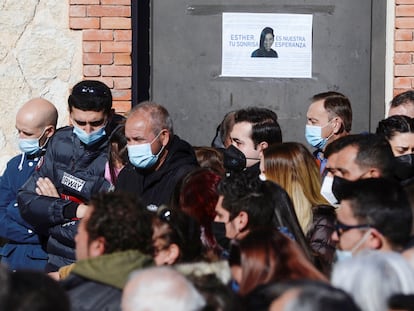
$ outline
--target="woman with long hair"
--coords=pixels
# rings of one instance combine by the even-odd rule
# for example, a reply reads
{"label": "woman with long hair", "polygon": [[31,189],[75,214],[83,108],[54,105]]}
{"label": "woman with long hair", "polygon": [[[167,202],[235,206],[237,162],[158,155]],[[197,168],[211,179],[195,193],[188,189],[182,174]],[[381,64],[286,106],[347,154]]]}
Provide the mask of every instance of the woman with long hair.
{"label": "woman with long hair", "polygon": [[335,251],[335,243],[331,240],[331,236],[334,230],[334,223],[336,219],[336,214],[334,208],[330,206],[320,193],[321,187],[321,179],[317,165],[311,153],[304,145],[294,142],[287,142],[270,146],[264,150],[261,162],[261,171],[265,178],[278,184],[286,190],[292,200],[297,217],[301,227],[312,249],[318,258],[319,267],[328,275],[333,260]]}
{"label": "woman with long hair", "polygon": [[310,261],[306,257],[297,244],[276,229],[267,227],[268,228],[257,228],[250,231],[246,237],[238,241],[233,241],[230,251],[229,262],[232,272],[233,278],[237,283],[239,287],[239,294],[243,296],[249,293],[258,286],[273,282],[278,282],[301,279],[307,279],[327,281],[324,275],[316,269]]}

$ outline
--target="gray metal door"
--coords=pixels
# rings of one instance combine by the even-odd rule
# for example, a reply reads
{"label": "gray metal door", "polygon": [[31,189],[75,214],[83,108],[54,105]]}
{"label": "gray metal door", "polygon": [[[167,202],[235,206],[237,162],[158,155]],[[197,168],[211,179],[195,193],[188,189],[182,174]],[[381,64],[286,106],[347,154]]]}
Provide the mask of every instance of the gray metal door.
{"label": "gray metal door", "polygon": [[[278,114],[285,141],[295,141],[304,142],[304,128],[309,99],[312,95],[329,90],[335,90],[343,93],[350,97],[354,113],[353,128],[354,133],[375,129],[377,122],[384,116],[385,28],[385,17],[386,1],[334,0],[313,1],[301,0],[263,0],[259,6],[248,0],[235,0],[219,1],[153,0],[151,4],[151,99],[167,107],[173,118],[176,133],[194,145],[209,145],[214,135],[217,125],[228,111],[253,105],[273,109]],[[221,69],[222,12],[271,13],[313,13],[313,45],[312,78],[302,79],[270,78],[230,78],[220,77]]]}

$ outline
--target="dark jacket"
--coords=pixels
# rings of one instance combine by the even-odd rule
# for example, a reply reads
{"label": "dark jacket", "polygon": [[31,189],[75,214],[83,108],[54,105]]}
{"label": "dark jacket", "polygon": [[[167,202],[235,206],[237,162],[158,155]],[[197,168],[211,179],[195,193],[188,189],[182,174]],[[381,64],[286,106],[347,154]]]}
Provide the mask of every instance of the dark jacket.
{"label": "dark jacket", "polygon": [[331,270],[336,248],[336,244],[332,241],[331,236],[335,229],[336,213],[334,207],[327,205],[320,205],[313,208],[313,221],[311,226],[306,235],[307,238],[313,251],[316,256],[316,264],[321,271],[326,275],[329,275]]}
{"label": "dark jacket", "polygon": [[153,260],[151,256],[145,255],[136,250],[128,250],[130,251],[117,252],[88,259],[78,261],[68,278],[60,283],[67,292],[70,299],[72,311],[110,311],[121,310],[120,306],[122,291],[130,273],[135,270],[153,265]]}
{"label": "dark jacket", "polygon": [[[108,191],[110,184],[104,177],[104,171],[108,150],[108,140],[106,136],[89,146],[83,144],[73,132],[73,127],[65,127],[57,131],[50,141],[42,164],[28,180],[18,194],[19,209],[23,218],[34,227],[37,232],[48,238],[47,252],[49,253],[49,265],[57,267],[72,263],[75,259],[74,246],[74,239],[77,229],[76,209],[80,202],[87,203],[95,192]],[[48,177],[56,187],[61,197],[59,198],[38,195],[35,190],[38,177]]]}
{"label": "dark jacket", "polygon": [[0,251],[1,262],[6,264],[10,270],[28,269],[33,270],[43,270],[47,262],[48,256],[44,249],[44,245],[32,226],[24,220],[22,218],[19,211],[17,201],[17,195],[18,191],[31,175],[34,171],[38,163],[44,152],[41,152],[35,155],[20,154],[11,159],[8,163],[0,181],[0,237],[8,240],[8,243],[3,246]]}
{"label": "dark jacket", "polygon": [[121,191],[136,194],[142,200],[145,205],[154,205],[158,206],[169,203],[171,197],[173,193],[176,184],[182,177],[198,166],[198,164],[192,147],[185,141],[174,135],[167,148],[168,152],[167,156],[164,162],[157,171],[148,171],[136,168],[130,163],[120,172],[116,186],[116,191]]}

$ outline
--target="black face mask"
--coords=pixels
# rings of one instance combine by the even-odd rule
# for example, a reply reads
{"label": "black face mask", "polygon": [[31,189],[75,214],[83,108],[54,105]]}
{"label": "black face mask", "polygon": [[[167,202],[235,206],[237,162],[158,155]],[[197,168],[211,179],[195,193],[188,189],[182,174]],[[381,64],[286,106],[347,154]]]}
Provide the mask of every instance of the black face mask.
{"label": "black face mask", "polygon": [[241,171],[245,169],[246,167],[246,158],[244,154],[237,148],[232,145],[231,144],[228,148],[223,151],[224,159],[224,166],[226,170],[231,171]]}
{"label": "black face mask", "polygon": [[348,180],[341,177],[335,176],[334,177],[332,187],[332,192],[336,198],[340,201],[342,196],[343,188],[345,187],[352,182]]}
{"label": "black face mask", "polygon": [[218,243],[224,250],[228,250],[229,249],[230,241],[227,237],[226,239],[226,234],[225,223],[221,222],[217,222],[213,221],[211,225],[212,227],[212,231],[215,238]]}
{"label": "black face mask", "polygon": [[414,154],[407,154],[401,156],[395,157],[393,162],[394,168],[394,175],[397,179],[401,181],[414,177]]}

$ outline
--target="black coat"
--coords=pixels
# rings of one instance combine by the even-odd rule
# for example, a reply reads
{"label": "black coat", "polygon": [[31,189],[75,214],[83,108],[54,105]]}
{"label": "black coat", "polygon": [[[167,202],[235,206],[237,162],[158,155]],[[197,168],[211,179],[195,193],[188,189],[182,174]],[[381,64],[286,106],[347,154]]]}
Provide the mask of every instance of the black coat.
{"label": "black coat", "polygon": [[142,200],[145,205],[154,205],[158,206],[169,203],[175,187],[177,183],[180,179],[198,166],[198,165],[192,146],[185,141],[174,135],[171,142],[167,146],[168,153],[164,162],[158,170],[154,171],[143,170],[135,167],[130,163],[120,172],[116,186],[116,191],[129,192],[137,195]]}

